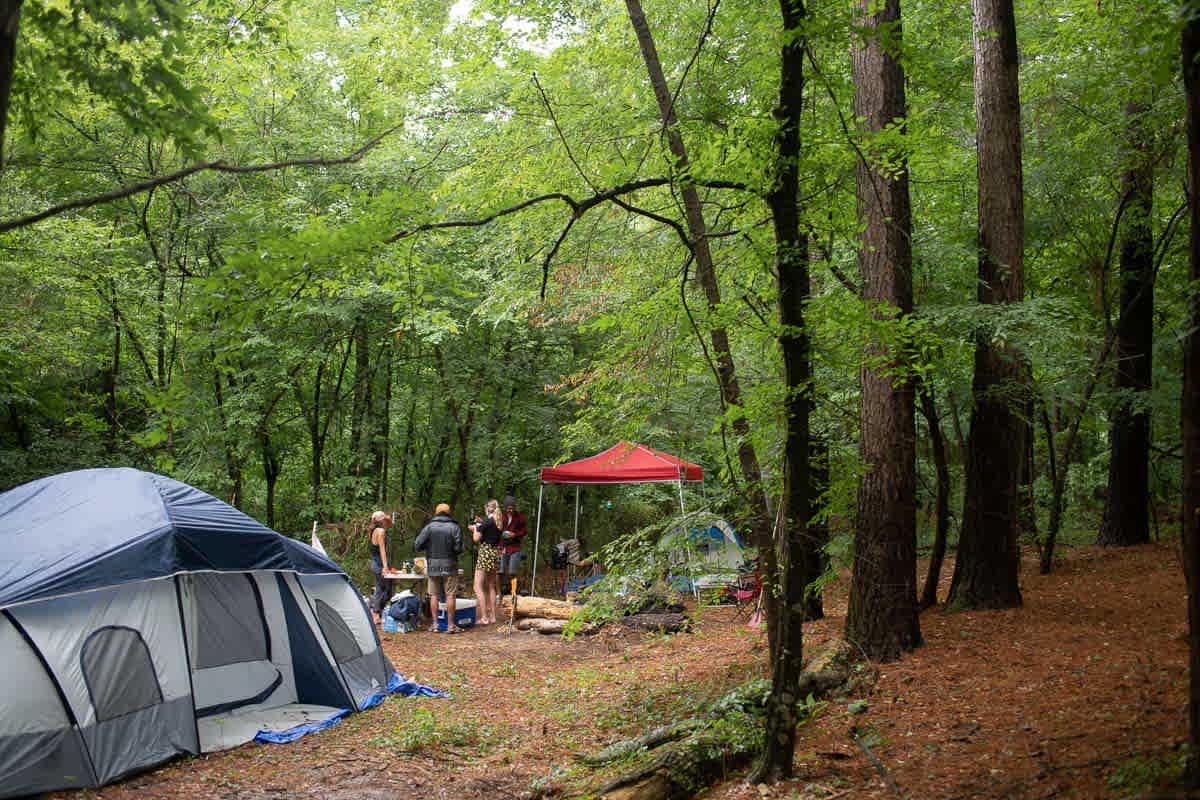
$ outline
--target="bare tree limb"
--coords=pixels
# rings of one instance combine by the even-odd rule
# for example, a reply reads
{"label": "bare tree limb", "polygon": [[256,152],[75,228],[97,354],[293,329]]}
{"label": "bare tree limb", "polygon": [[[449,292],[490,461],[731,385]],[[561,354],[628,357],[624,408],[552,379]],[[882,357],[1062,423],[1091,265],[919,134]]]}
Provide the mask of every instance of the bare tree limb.
{"label": "bare tree limb", "polygon": [[396,126],[380,134],[349,155],[333,159],[319,158],[294,159],[261,164],[241,165],[230,164],[221,160],[197,163],[165,175],[158,176],[95,195],[74,199],[26,216],[0,221],[0,233],[35,224],[48,218],[60,215],[69,211],[92,207],[149,191],[157,187],[176,182],[199,172],[210,171],[237,174],[246,174],[281,170],[296,167],[345,165],[359,161],[385,138],[400,128]]}
{"label": "bare tree limb", "polygon": [[838,281],[852,294],[857,297],[861,297],[861,290],[832,260],[828,260],[828,265],[831,272]]}
{"label": "bare tree limb", "polygon": [[1181,205],[1177,208],[1170,218],[1159,240],[1157,247],[1158,252],[1154,264],[1155,273],[1157,273],[1166,254],[1168,248],[1178,228],[1178,224],[1184,211],[1187,209],[1186,192],[1185,199]]}
{"label": "bare tree limb", "polygon": [[631,213],[645,217],[670,227],[677,233],[683,244],[689,251],[693,251],[693,245],[682,225],[676,221],[626,202],[619,198],[614,198],[613,202],[623,209]]}
{"label": "bare tree limb", "polygon": [[[422,232],[451,228],[482,227],[501,217],[513,214],[535,205],[551,201],[560,201],[570,208],[573,216],[578,217],[595,207],[620,196],[644,189],[669,185],[674,181],[664,177],[631,181],[596,193],[582,200],[577,200],[565,193],[553,192],[529,198],[517,204],[503,208],[481,217],[421,224],[412,228],[401,230],[384,241],[389,244]],[[751,191],[750,187],[739,182],[719,180],[696,181],[696,184],[707,188]]]}
{"label": "bare tree limb", "polygon": [[572,215],[568,220],[554,244],[543,260],[542,273],[542,281],[540,289],[540,299],[545,300],[548,283],[550,265],[555,255],[565,240],[571,229],[579,217]]}
{"label": "bare tree limb", "polygon": [[532,75],[532,82],[537,89],[565,151],[568,158],[575,167],[579,175],[593,192],[599,191],[578,162],[571,150],[569,143],[561,127],[551,104],[535,72]]}

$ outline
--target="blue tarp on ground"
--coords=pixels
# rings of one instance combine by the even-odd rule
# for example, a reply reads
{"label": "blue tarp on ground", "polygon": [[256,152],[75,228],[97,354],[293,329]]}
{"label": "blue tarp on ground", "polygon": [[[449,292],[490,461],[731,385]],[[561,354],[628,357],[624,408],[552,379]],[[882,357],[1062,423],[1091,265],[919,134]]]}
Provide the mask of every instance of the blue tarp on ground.
{"label": "blue tarp on ground", "polygon": [[365,710],[380,704],[388,694],[400,694],[406,696],[432,697],[436,698],[449,697],[448,692],[407,680],[397,672],[393,672],[385,691],[377,693],[366,698],[360,705],[360,710]]}
{"label": "blue tarp on ground", "polygon": [[336,564],[307,545],[282,536],[220,500],[172,478],[128,468],[78,470],[37,480],[0,494],[0,550],[5,556],[0,563],[0,607],[54,596],[202,570],[224,571],[277,570],[311,574],[343,572]]}
{"label": "blue tarp on ground", "polygon": [[261,743],[273,743],[278,744],[292,742],[310,733],[326,729],[339,723],[342,718],[350,713],[350,709],[340,709],[325,719],[297,725],[282,731],[272,731],[266,730],[260,731],[254,736],[254,741]]}
{"label": "blue tarp on ground", "polygon": [[[359,710],[365,710],[380,704],[390,694],[399,694],[407,696],[432,697],[436,698],[449,697],[447,692],[404,679],[398,672],[393,672],[385,691],[370,696],[363,701]],[[254,740],[261,743],[285,743],[294,741],[308,734],[337,725],[343,717],[351,713],[351,709],[342,709],[323,720],[310,722],[294,726],[282,731],[259,731]]]}

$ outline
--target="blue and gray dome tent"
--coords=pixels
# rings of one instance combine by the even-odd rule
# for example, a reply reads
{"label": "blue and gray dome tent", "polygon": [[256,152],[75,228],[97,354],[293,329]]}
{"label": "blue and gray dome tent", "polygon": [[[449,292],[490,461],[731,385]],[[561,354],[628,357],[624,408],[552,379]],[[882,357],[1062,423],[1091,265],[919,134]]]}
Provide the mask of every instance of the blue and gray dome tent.
{"label": "blue and gray dome tent", "polygon": [[672,576],[671,583],[679,592],[697,592],[731,586],[737,583],[740,574],[744,571],[747,554],[742,539],[724,519],[714,519],[706,529],[692,529],[684,536],[681,530],[667,531],[659,545],[669,550],[673,559],[680,568],[686,566],[686,574]]}
{"label": "blue and gray dome tent", "polygon": [[217,499],[179,481],[131,468],[82,470],[41,479],[0,494],[0,774],[0,798],[70,787],[94,787],[181,754],[211,752],[249,741],[262,731],[298,731],[322,726],[346,713],[378,703],[397,681],[359,594],[338,565],[305,544],[288,539]]}

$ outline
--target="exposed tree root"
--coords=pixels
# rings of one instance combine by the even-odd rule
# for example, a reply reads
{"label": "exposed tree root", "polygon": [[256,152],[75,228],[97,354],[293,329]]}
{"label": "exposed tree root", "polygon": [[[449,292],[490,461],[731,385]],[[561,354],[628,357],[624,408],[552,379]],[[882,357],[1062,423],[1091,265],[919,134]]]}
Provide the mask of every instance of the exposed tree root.
{"label": "exposed tree root", "polygon": [[[625,758],[636,759],[630,768],[599,788],[586,791],[581,796],[618,800],[680,800],[691,797],[714,781],[747,764],[761,749],[763,703],[770,684],[759,679],[743,685],[718,700],[706,714],[655,729],[641,736],[615,743],[595,754],[581,759],[585,765],[600,766]],[[848,684],[853,674],[855,651],[844,641],[835,641],[808,663],[800,680],[801,698],[826,696]]]}

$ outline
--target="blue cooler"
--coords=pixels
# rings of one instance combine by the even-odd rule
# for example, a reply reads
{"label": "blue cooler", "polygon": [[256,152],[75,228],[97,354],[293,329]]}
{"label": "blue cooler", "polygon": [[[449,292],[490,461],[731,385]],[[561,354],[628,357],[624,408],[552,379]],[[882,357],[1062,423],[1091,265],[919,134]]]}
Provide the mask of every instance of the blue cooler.
{"label": "blue cooler", "polygon": [[[472,627],[476,621],[476,600],[459,598],[456,602],[455,617],[455,624],[459,627],[465,628]],[[445,605],[439,605],[437,629],[443,632],[447,630]]]}

